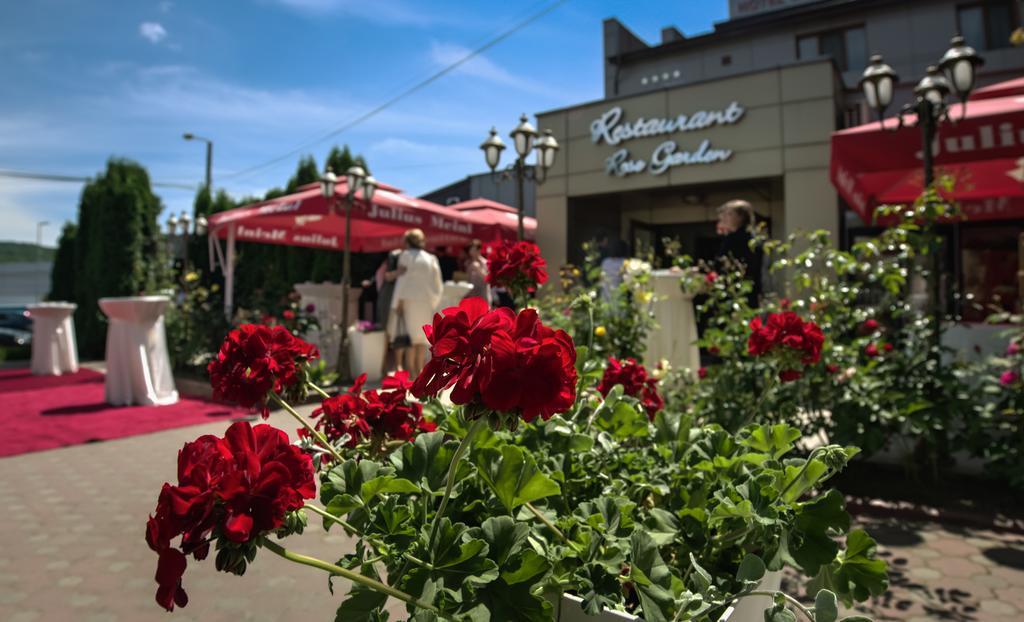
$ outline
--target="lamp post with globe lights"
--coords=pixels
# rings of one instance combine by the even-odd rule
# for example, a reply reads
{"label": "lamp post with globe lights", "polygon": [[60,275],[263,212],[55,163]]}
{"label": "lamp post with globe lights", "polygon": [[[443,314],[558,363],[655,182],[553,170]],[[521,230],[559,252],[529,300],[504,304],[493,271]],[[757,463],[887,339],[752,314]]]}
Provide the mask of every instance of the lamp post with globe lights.
{"label": "lamp post with globe lights", "polygon": [[[351,381],[351,374],[349,356],[349,304],[351,284],[351,214],[357,193],[362,192],[362,200],[368,204],[372,203],[378,185],[377,181],[360,166],[356,165],[349,168],[345,175],[344,216],[345,227],[343,255],[342,298],[342,314],[337,367],[341,382]],[[333,212],[337,205],[337,176],[329,166],[319,181],[323,197],[329,202],[329,208]]]}
{"label": "lamp post with globe lights", "polygon": [[[516,154],[516,160],[503,172],[501,179],[515,178],[518,216],[518,240],[525,240],[524,213],[524,184],[526,179],[530,179],[539,185],[545,181],[548,169],[553,166],[559,145],[549,129],[540,136],[525,114],[520,116],[520,122],[510,133]],[[502,152],[506,147],[496,129],[492,127],[489,137],[479,146],[483,151],[486,164],[494,175],[500,162]],[[526,159],[532,151],[536,151],[536,164],[530,168],[526,163]]]}
{"label": "lamp post with globe lights", "polygon": [[[951,92],[956,94],[961,103],[960,121],[966,116],[967,102],[976,82],[977,68],[985,62],[965,41],[961,35],[952,37],[950,47],[936,65],[930,65],[913,90],[914,99],[902,107],[898,114],[898,123],[891,131],[914,126],[921,128],[924,191],[930,190],[934,184],[934,142],[942,124],[954,125],[959,121],[951,115],[946,99]],[[885,109],[892,103],[898,76],[890,66],[884,63],[881,55],[874,55],[860,80],[860,87],[869,106],[876,111],[883,129],[890,130],[884,126]],[[942,305],[939,289],[940,255],[941,237],[932,233],[932,249],[928,273],[930,294],[930,314],[935,325],[934,337],[937,346],[940,338],[939,326]],[[960,236],[959,221],[954,219],[952,227],[952,242],[954,249],[954,278],[959,282],[960,274],[959,240]],[[913,121],[907,122],[906,114],[916,113]],[[924,208],[929,209],[926,200]]]}

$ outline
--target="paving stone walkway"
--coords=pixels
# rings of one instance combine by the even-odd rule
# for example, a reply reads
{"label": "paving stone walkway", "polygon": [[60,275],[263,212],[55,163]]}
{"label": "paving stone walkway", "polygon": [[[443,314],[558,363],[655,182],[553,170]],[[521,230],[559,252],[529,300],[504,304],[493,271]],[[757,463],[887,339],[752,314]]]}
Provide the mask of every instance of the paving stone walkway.
{"label": "paving stone walkway", "polygon": [[[201,563],[191,562],[184,581],[191,603],[169,616],[154,603],[156,557],[143,542],[145,517],[153,510],[161,484],[174,476],[177,451],[183,443],[205,433],[222,434],[226,425],[220,422],[106,442],[0,459],[0,507],[3,517],[0,533],[0,620],[7,622],[55,621],[102,622],[162,620],[216,622],[299,620],[332,620],[347,586],[337,581],[336,597],[328,593],[325,573],[293,564],[263,551],[243,578],[216,572],[211,558]],[[880,543],[880,554],[890,561],[892,590],[860,610],[879,620],[978,622],[1024,620],[1024,536],[926,523],[863,518],[859,520]],[[326,534],[313,521],[304,535],[288,539],[289,548],[329,560],[337,559],[350,543],[340,532]],[[273,414],[270,423],[290,431],[296,427],[287,415]],[[394,603],[392,620],[404,619],[404,606]],[[799,582],[789,580],[788,586],[797,591]]]}

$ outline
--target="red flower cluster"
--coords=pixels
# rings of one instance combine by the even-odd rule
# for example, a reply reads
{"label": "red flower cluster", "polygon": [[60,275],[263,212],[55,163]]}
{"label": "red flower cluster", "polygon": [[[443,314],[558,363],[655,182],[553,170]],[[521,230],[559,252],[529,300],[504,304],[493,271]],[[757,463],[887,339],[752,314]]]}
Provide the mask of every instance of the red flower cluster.
{"label": "red flower cluster", "polygon": [[[604,371],[598,390],[603,396],[607,395],[615,385],[622,385],[625,394],[639,399],[647,412],[648,416],[653,419],[656,413],[664,407],[664,402],[657,390],[658,380],[648,375],[644,366],[631,357],[622,362],[613,357],[609,357],[607,366]],[[701,368],[705,373],[699,377],[704,378],[707,373],[705,369]]]}
{"label": "red flower cluster", "polygon": [[[265,424],[252,427],[246,422],[236,422],[228,429],[223,438],[205,435],[185,445],[178,455],[178,485],[165,483],[159,497],[155,515],[147,519],[146,542],[159,556],[156,578],[158,585],[156,601],[168,611],[187,605],[187,596],[181,585],[188,554],[201,561],[208,555],[211,540],[222,537],[233,543],[247,543],[257,536],[281,527],[287,513],[302,508],[303,500],[316,496],[313,464],[310,457],[291,444],[284,432]],[[180,549],[172,547],[170,541],[181,534]]]}
{"label": "red flower cluster", "polygon": [[801,378],[802,372],[795,368],[797,364],[810,365],[819,362],[824,339],[822,332],[816,324],[809,321],[805,322],[795,312],[785,311],[780,313],[769,314],[766,323],[759,318],[755,318],[750,322],[751,333],[748,339],[748,353],[754,356],[762,356],[772,354],[779,356],[784,366],[778,377],[784,382],[789,382]]}
{"label": "red flower cluster", "polygon": [[244,407],[261,406],[264,418],[268,415],[266,396],[271,390],[280,393],[302,381],[301,363],[320,357],[316,347],[294,336],[285,327],[245,324],[230,332],[223,343],[216,359],[210,362],[207,368],[216,397],[237,403]]}
{"label": "red flower cluster", "polygon": [[575,401],[577,376],[575,366],[576,352],[572,339],[565,331],[548,328],[541,323],[535,310],[526,308],[517,314],[505,307],[490,311],[486,302],[476,297],[466,299],[434,316],[432,325],[425,326],[424,330],[431,345],[431,358],[412,386],[412,393],[419,398],[435,395],[452,386],[451,400],[457,404],[471,404],[496,412],[516,413],[528,422],[539,416],[546,420],[554,414],[568,410]]}
{"label": "red flower cluster", "polygon": [[504,241],[493,248],[488,258],[488,267],[487,282],[492,286],[531,292],[548,280],[546,264],[536,244],[526,241],[511,242]]}
{"label": "red flower cluster", "polygon": [[374,439],[381,442],[392,440],[410,441],[421,432],[428,432],[436,429],[435,423],[423,419],[423,404],[408,401],[405,397],[412,386],[408,372],[402,371],[383,379],[382,390],[363,391],[367,374],[360,375],[347,393],[327,398],[311,415],[317,420],[316,427],[322,431],[329,440],[336,441],[348,434],[347,447],[354,447],[364,440]]}

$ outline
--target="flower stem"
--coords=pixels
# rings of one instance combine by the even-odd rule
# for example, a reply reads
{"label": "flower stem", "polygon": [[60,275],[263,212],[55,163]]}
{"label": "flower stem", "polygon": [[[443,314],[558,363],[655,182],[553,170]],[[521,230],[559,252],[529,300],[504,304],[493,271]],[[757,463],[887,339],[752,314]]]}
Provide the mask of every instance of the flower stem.
{"label": "flower stem", "polygon": [[[379,551],[382,549],[388,549],[387,545],[371,537],[366,535],[346,521],[330,513],[323,509],[309,503],[305,503],[303,508],[308,509],[321,516],[338,524],[359,538],[363,538]],[[415,557],[408,553],[403,553],[402,557],[410,562],[430,570],[435,569],[432,565]],[[364,563],[369,563],[365,560]]]}
{"label": "flower stem", "polygon": [[534,506],[529,501],[525,505],[534,515],[550,529],[561,539],[568,543],[568,539],[562,531],[560,530],[551,522]]}
{"label": "flower stem", "polygon": [[289,551],[279,544],[268,539],[263,544],[265,548],[290,561],[320,569],[334,575],[339,576],[405,602],[418,608],[426,610],[446,619],[451,619],[442,614],[435,606],[421,601],[410,595],[377,580],[316,558]]}
{"label": "flower stem", "polygon": [[472,424],[456,450],[448,471],[445,490],[439,508],[433,519],[429,540],[428,550],[432,555],[441,520],[443,517],[455,483],[455,476],[463,454],[470,445],[474,436],[486,422],[485,417],[479,417]]}
{"label": "flower stem", "polygon": [[319,394],[322,398],[326,399],[331,396],[323,389],[314,383],[310,382],[307,382],[307,386],[312,389]]}
{"label": "flower stem", "polygon": [[345,460],[330,443],[324,435],[320,431],[316,429],[303,417],[278,395],[274,391],[269,394],[273,400],[283,408],[317,439],[321,445],[329,451],[336,460],[340,463],[344,462]]}
{"label": "flower stem", "polygon": [[813,450],[808,457],[795,477],[786,486],[779,494],[778,499],[783,499],[785,494],[800,480],[809,467],[809,466],[816,456],[824,448],[820,447]]}
{"label": "flower stem", "polygon": [[768,596],[773,598],[777,595],[782,595],[788,602],[802,613],[810,622],[814,622],[815,618],[812,612],[795,598],[781,591],[769,591],[759,590],[743,594],[734,599],[733,602],[748,596]]}

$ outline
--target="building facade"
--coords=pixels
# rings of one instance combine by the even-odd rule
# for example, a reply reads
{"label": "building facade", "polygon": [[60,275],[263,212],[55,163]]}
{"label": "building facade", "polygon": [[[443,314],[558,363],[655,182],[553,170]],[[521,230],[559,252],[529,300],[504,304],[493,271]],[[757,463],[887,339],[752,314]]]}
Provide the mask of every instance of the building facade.
{"label": "building facade", "polygon": [[[479,198],[487,199],[513,207],[517,207],[516,187],[514,179],[504,179],[502,173],[483,173],[470,175],[461,180],[437,189],[418,197],[444,206]],[[535,192],[536,186],[531,179],[524,180],[523,197],[525,212],[527,216],[535,216]]]}
{"label": "building facade", "polygon": [[882,54],[902,78],[892,109],[910,100],[913,85],[948,48],[951,35],[961,32],[986,60],[978,79],[979,87],[1024,74],[1024,51],[1009,44],[1012,31],[1020,25],[1021,4],[1015,0],[965,1],[941,0],[730,0],[730,18],[706,34],[690,38],[671,27],[663,29],[661,43],[649,46],[614,18],[604,22],[605,99],[538,114],[540,128],[551,129],[562,148],[545,184],[537,189],[538,240],[551,264],[579,259],[579,244],[589,239],[617,236],[634,246],[660,248],[662,238],[678,238],[684,251],[699,258],[713,253],[717,245],[714,228],[717,206],[733,197],[749,200],[776,238],[797,230],[826,229],[840,239],[864,224],[841,203],[829,180],[829,142],[832,131],[871,120],[857,84],[870,54]]}

